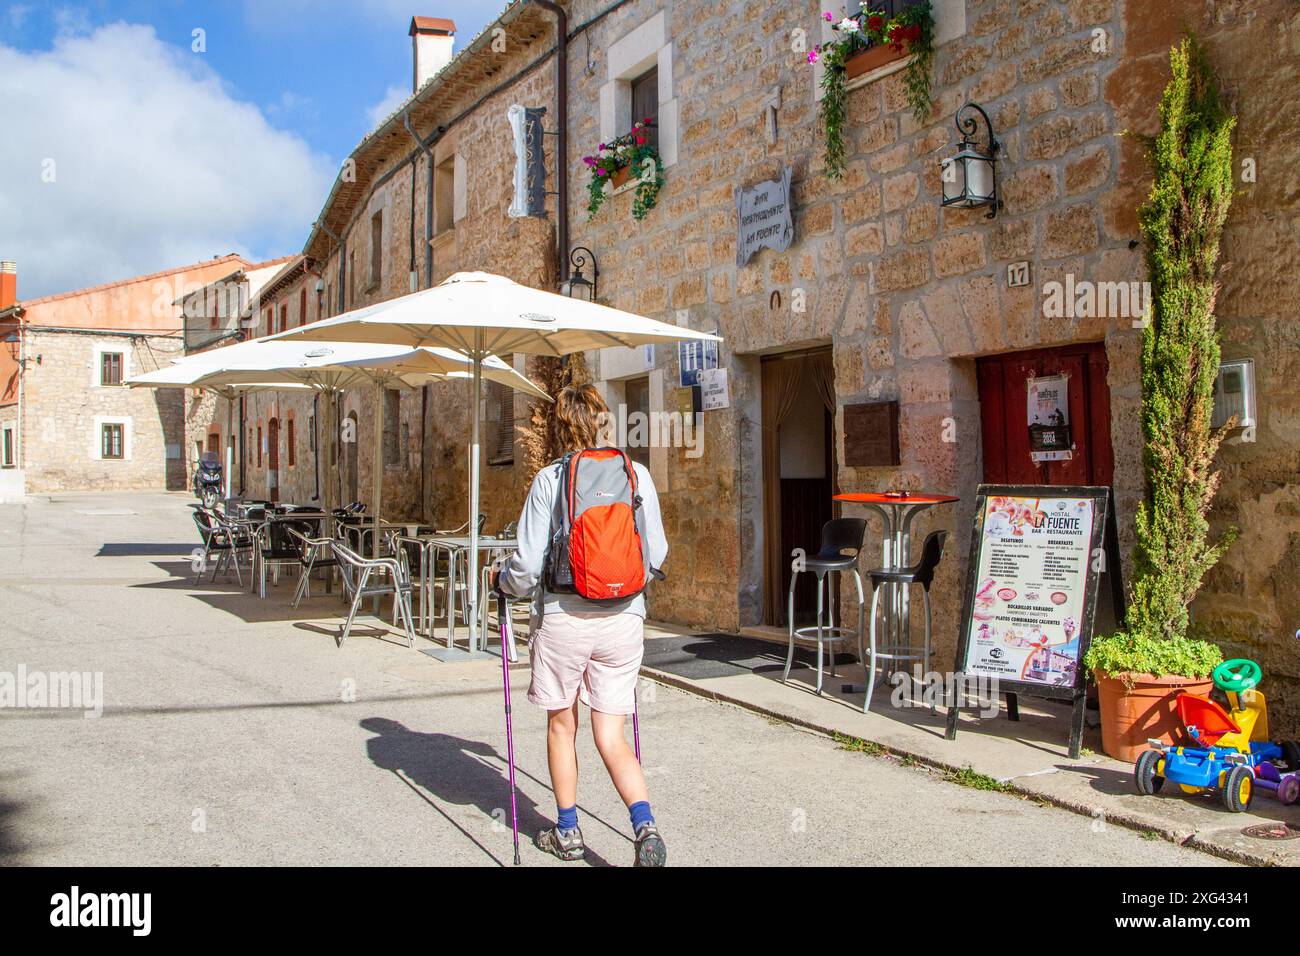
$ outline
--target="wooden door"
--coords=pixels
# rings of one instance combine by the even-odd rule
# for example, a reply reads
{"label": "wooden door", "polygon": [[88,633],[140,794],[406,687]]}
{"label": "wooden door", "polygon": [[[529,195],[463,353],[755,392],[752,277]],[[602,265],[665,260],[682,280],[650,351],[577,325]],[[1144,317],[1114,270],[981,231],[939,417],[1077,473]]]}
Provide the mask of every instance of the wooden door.
{"label": "wooden door", "polygon": [[[1067,485],[1111,485],[1113,476],[1107,361],[1103,343],[1090,343],[1059,348],[1025,351],[981,358],[977,362],[984,459],[983,481],[993,483]],[[1058,373],[1069,374],[1069,415],[1073,453],[1072,460],[1037,463],[1031,460],[1026,412],[1027,382],[1030,378]]]}

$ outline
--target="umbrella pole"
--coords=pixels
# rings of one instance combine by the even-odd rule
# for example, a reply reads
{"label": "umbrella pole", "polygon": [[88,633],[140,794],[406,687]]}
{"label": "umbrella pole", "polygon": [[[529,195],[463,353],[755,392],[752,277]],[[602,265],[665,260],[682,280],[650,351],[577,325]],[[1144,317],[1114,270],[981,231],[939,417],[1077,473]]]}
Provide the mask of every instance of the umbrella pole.
{"label": "umbrella pole", "polygon": [[224,460],[224,482],[226,499],[233,498],[233,469],[234,429],[233,421],[234,415],[234,390],[229,390],[226,395],[227,405],[227,427],[226,444]]}
{"label": "umbrella pole", "polygon": [[375,401],[376,405],[374,414],[375,432],[373,447],[373,493],[372,498],[374,509],[374,530],[372,546],[372,557],[377,559],[380,555],[380,515],[382,492],[382,466],[383,400],[383,385],[377,381],[375,387]]}
{"label": "umbrella pole", "polygon": [[482,331],[478,329],[476,336],[473,370],[471,381],[471,417],[472,421],[470,467],[470,510],[469,519],[470,545],[467,572],[469,624],[470,637],[469,648],[471,653],[478,651],[478,615],[477,611],[479,574],[478,570],[479,536],[478,518],[480,495],[479,481],[480,441],[480,400],[483,356]]}

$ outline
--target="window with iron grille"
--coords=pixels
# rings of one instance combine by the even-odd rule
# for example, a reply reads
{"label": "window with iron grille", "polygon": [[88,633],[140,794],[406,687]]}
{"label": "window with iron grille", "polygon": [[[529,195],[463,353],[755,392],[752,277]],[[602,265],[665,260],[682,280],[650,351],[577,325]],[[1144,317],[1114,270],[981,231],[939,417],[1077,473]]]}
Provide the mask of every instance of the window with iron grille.
{"label": "window with iron grille", "polygon": [[510,386],[489,380],[486,384],[486,433],[485,450],[487,463],[491,465],[513,465],[515,432],[514,393]]}
{"label": "window with iron grille", "polygon": [[371,247],[370,276],[369,280],[371,287],[378,287],[381,281],[382,275],[383,229],[383,214],[381,209],[371,217]]}
{"label": "window with iron grille", "polygon": [[123,377],[123,353],[117,352],[102,352],[100,358],[100,386],[121,386]]}
{"label": "window with iron grille", "polygon": [[287,433],[286,437],[287,447],[287,463],[290,468],[296,466],[296,446],[295,421],[291,416],[287,421]]}
{"label": "window with iron grille", "polygon": [[124,460],[124,425],[117,423],[102,424],[101,435],[101,458],[108,460]]}
{"label": "window with iron grille", "polygon": [[263,452],[262,427],[260,424],[257,428],[257,443],[256,447],[257,451],[257,467],[260,468],[263,466]]}

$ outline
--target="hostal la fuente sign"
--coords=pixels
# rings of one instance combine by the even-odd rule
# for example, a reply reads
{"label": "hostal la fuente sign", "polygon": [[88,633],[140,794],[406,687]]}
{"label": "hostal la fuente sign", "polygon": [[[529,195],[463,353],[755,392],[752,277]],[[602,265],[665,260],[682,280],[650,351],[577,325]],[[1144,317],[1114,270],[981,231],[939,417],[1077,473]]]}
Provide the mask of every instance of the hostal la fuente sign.
{"label": "hostal la fuente sign", "polygon": [[770,248],[779,252],[789,248],[793,240],[793,224],[790,200],[791,168],[785,166],[779,179],[759,183],[747,189],[738,187],[735,191],[738,219],[737,266],[744,266],[760,248]]}

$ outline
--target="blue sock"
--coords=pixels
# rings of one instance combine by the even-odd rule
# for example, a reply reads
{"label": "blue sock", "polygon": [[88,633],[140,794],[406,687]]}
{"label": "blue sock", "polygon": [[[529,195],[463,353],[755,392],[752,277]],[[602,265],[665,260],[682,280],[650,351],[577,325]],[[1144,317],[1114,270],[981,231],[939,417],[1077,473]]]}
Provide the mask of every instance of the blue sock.
{"label": "blue sock", "polygon": [[576,805],[568,808],[562,808],[557,806],[557,828],[562,832],[568,832],[578,829],[578,819]]}
{"label": "blue sock", "polygon": [[647,823],[654,824],[654,818],[652,814],[650,805],[648,801],[640,801],[630,805],[628,809],[634,833],[639,830],[641,826]]}

